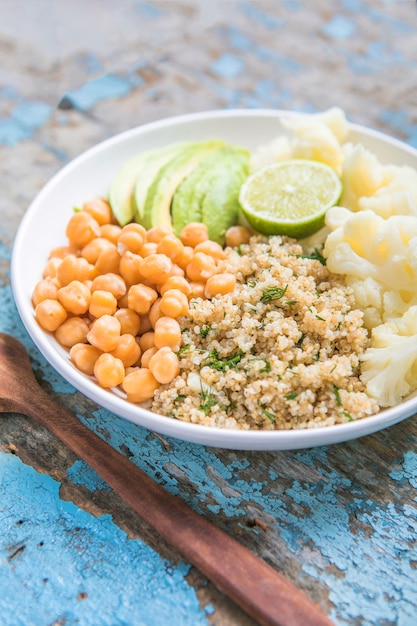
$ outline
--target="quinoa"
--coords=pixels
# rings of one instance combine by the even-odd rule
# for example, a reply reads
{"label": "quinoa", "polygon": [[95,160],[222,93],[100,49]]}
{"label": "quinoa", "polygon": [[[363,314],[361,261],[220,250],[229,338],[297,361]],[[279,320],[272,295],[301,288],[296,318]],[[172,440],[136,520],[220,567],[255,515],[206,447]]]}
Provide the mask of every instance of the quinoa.
{"label": "quinoa", "polygon": [[181,318],[182,342],[179,352],[180,373],[170,384],[161,386],[155,393],[151,410],[183,421],[223,428],[264,430],[301,429],[329,426],[363,418],[379,411],[378,403],[366,394],[365,386],[360,380],[360,357],[371,342],[363,322],[363,312],[356,308],[352,291],[344,283],[342,278],[329,272],[320,254],[305,255],[300,244],[291,239],[278,236],[266,237],[257,235],[237,249],[226,248],[222,271],[234,273],[237,282],[234,292],[207,300],[199,298],[190,300],[190,314]]}

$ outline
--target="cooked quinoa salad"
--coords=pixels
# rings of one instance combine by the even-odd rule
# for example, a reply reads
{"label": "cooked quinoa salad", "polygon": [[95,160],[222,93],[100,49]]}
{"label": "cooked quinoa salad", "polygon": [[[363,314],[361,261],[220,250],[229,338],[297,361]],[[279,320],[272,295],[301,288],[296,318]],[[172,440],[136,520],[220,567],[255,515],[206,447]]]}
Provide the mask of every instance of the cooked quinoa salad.
{"label": "cooked quinoa salad", "polygon": [[366,394],[364,385],[359,378],[359,357],[369,345],[369,335],[363,324],[363,313],[357,309],[351,290],[345,286],[342,278],[328,272],[319,251],[307,256],[300,245],[292,240],[277,236],[271,237],[253,236],[248,244],[226,249],[224,270],[237,275],[236,289],[231,293],[208,300],[197,298],[191,301],[189,314],[182,322],[182,344],[179,351],[180,373],[172,383],[156,390],[151,410],[185,421],[210,426],[240,429],[281,429],[322,427],[359,419],[376,413],[379,409],[377,402]]}

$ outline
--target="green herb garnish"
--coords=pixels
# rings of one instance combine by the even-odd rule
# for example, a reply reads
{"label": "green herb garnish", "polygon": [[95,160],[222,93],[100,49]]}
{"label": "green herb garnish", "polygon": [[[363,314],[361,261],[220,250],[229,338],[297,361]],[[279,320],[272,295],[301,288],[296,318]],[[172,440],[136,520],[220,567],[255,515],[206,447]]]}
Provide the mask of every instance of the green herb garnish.
{"label": "green herb garnish", "polygon": [[261,298],[261,302],[265,304],[275,300],[280,299],[284,296],[288,288],[288,283],[284,288],[278,287],[272,287],[267,289],[262,292],[263,294]]}

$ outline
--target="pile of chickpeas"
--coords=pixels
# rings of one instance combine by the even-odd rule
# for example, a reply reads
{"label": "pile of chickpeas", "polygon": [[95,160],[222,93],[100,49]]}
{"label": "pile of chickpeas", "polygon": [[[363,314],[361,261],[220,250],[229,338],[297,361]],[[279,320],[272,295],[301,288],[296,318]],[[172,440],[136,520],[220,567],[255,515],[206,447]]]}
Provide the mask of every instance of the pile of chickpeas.
{"label": "pile of chickpeas", "polygon": [[[177,238],[168,227],[156,227],[146,231],[142,225],[134,223],[121,227],[115,221],[110,207],[106,200],[98,198],[84,204],[69,220],[66,230],[68,245],[52,250],[40,281],[36,284],[32,296],[36,320],[45,331],[52,333],[60,344],[69,350],[70,359],[81,372],[94,377],[102,388],[122,388],[129,401],[136,403],[151,400],[158,386],[170,383],[179,373],[178,351],[181,344],[181,318],[189,313],[189,301],[193,298],[209,298],[234,291],[236,276],[222,271],[222,261],[225,255],[222,246],[208,238],[207,227],[201,223],[189,223]],[[250,232],[242,226],[233,226],[226,232],[226,246],[237,246],[249,240]]]}

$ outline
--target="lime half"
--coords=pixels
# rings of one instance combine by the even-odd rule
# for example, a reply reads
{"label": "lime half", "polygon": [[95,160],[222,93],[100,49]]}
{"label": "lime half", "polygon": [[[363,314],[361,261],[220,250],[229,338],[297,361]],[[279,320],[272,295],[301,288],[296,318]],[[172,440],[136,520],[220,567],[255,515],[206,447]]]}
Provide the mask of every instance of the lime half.
{"label": "lime half", "polygon": [[323,227],[326,211],[338,203],[342,192],[342,183],[334,169],[320,162],[301,159],[292,159],[269,165],[255,172],[246,180],[241,189],[239,198],[243,214],[251,226],[257,231],[266,235],[284,235],[295,238],[303,238],[313,234]]}

